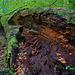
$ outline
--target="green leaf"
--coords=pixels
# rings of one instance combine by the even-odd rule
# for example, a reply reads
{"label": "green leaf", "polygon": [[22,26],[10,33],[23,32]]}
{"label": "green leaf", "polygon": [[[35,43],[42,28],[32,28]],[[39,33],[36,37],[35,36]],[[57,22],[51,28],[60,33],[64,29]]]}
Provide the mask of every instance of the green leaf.
{"label": "green leaf", "polygon": [[70,64],[71,65],[69,65],[65,68],[68,69],[75,70],[75,66],[74,66]]}
{"label": "green leaf", "polygon": [[68,66],[67,65],[66,70],[69,69],[70,66]]}
{"label": "green leaf", "polygon": [[7,62],[6,64],[5,60],[3,60],[2,63],[6,68],[7,66]]}
{"label": "green leaf", "polygon": [[54,10],[54,14],[57,14],[56,10],[55,12]]}

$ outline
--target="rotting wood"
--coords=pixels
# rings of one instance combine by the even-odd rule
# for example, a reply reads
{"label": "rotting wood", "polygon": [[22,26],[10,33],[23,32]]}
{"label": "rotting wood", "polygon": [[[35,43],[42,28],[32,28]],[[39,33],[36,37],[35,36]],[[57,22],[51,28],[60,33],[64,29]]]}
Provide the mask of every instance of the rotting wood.
{"label": "rotting wood", "polygon": [[[66,52],[61,51],[63,52],[59,52],[62,53],[65,55],[67,54],[65,53],[75,51],[74,48],[74,43],[72,44],[73,43],[68,41],[73,41],[74,39],[74,33],[71,34],[72,31],[73,33],[75,29],[75,28],[66,22],[66,19],[65,19],[61,17],[56,14],[52,13],[54,12],[50,13],[48,12],[50,11],[44,11],[46,12],[35,13],[31,14],[33,13],[25,13],[28,15],[26,16],[23,14],[17,14],[12,17],[9,21],[9,26],[13,27],[11,26],[16,25],[16,28],[18,25],[19,29],[22,28],[23,32],[22,30],[22,35],[20,31],[20,33],[23,37],[22,38],[27,35],[27,38],[25,37],[27,39],[27,43],[28,45],[26,46],[29,46],[29,42],[32,41],[30,42],[34,44],[31,46],[35,47],[36,46],[35,45],[39,47],[37,48],[40,48],[40,44],[37,39],[34,43],[32,42],[33,40],[28,41],[30,40],[28,39],[30,35],[30,37],[31,39],[31,35],[32,37],[34,33],[35,34],[39,36],[35,36],[41,39],[43,39],[43,43],[42,41],[43,47],[45,47],[45,42],[46,42],[50,41],[51,43],[50,47],[51,47],[52,52],[51,56],[55,55],[54,56],[52,59],[54,60],[52,61],[51,60],[50,58],[50,62],[54,62],[54,61],[59,60],[57,61],[58,63],[61,59],[65,61],[63,62],[65,62],[66,56],[65,57],[65,59],[64,59],[62,58],[64,56],[62,54],[62,57],[60,58],[61,57],[57,58],[56,59],[56,55],[61,56],[60,55],[60,54],[57,53],[57,54],[55,52],[56,51],[64,50]],[[38,51],[36,51],[36,47],[35,49],[33,48],[34,51],[29,51],[28,53],[30,58],[32,55],[37,55],[38,53]],[[52,65],[51,70],[52,71],[51,74],[54,74],[52,70],[52,69],[54,66],[54,64],[53,63],[49,64]],[[56,44],[60,44],[58,45],[57,46],[61,47],[58,49],[57,50]],[[70,60],[67,64],[71,63],[74,64],[73,62],[74,62],[75,61],[71,60],[73,61],[72,63]],[[35,59],[35,57],[33,57],[29,60],[31,60],[30,62],[31,64],[32,59]],[[44,53],[47,48],[49,44],[47,44],[47,46],[44,51]],[[71,32],[70,32],[67,31],[70,29]],[[38,62],[41,64],[42,67],[41,61]],[[43,70],[44,73],[45,69],[45,67]],[[33,72],[34,75],[34,68],[32,72]],[[70,58],[70,56],[68,56],[66,57]],[[43,57],[41,60],[43,60],[44,56]],[[45,58],[48,59],[48,56]],[[32,34],[29,35],[29,33],[30,33]],[[70,36],[70,38],[67,37]],[[75,54],[71,55],[74,56],[74,55]],[[21,59],[21,57],[18,58]],[[26,60],[26,59],[27,58],[23,59]],[[43,63],[46,64],[46,63],[47,62]],[[25,69],[28,70],[28,68]],[[18,35],[17,38],[19,37]],[[39,58],[40,60],[40,55]],[[20,69],[20,66],[18,66],[19,67]],[[19,73],[19,68],[18,70]],[[40,39],[39,41],[41,41]],[[66,51],[67,49],[68,51]],[[42,56],[42,53],[41,54]],[[29,70],[30,72],[30,69]]]}

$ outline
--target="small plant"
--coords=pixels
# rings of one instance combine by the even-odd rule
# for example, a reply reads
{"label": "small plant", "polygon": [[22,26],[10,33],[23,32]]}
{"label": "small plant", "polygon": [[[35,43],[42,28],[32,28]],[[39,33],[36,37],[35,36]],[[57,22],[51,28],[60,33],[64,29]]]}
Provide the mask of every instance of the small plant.
{"label": "small plant", "polygon": [[75,23],[75,18],[70,20],[72,21],[70,22]]}
{"label": "small plant", "polygon": [[10,66],[11,70],[13,70],[13,66],[12,65]]}
{"label": "small plant", "polygon": [[68,19],[65,21],[69,23],[69,20]]}
{"label": "small plant", "polygon": [[70,64],[70,66],[69,64],[66,68],[67,71],[67,69],[74,70],[75,70],[75,66],[74,66]]}
{"label": "small plant", "polygon": [[11,73],[10,74],[8,67],[7,69],[6,67],[4,71],[0,71],[0,75],[15,75]]}
{"label": "small plant", "polygon": [[6,68],[7,66],[7,64],[5,60],[3,60],[2,63]]}
{"label": "small plant", "polygon": [[54,10],[54,14],[57,14],[56,10],[55,12]]}
{"label": "small plant", "polygon": [[63,16],[65,15],[63,14],[65,13],[61,12],[59,13],[58,14],[58,15]]}
{"label": "small plant", "polygon": [[14,75],[14,74],[9,68],[5,68],[4,72],[7,72],[3,75],[8,75],[6,74],[10,75]]}

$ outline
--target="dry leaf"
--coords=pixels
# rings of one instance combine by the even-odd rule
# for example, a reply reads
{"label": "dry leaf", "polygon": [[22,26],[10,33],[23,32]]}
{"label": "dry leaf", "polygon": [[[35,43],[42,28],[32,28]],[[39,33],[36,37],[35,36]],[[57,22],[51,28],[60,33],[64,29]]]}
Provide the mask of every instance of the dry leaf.
{"label": "dry leaf", "polygon": [[17,70],[21,67],[19,65],[15,70]]}
{"label": "dry leaf", "polygon": [[18,65],[21,65],[20,61],[19,63],[18,61]]}
{"label": "dry leaf", "polygon": [[62,55],[60,53],[56,53],[57,57],[58,56]]}
{"label": "dry leaf", "polygon": [[19,61],[18,58],[17,61]]}
{"label": "dry leaf", "polygon": [[62,62],[60,63],[66,63],[65,59],[61,57],[57,59],[60,61]]}
{"label": "dry leaf", "polygon": [[25,68],[23,68],[23,71],[25,71]]}
{"label": "dry leaf", "polygon": [[28,59],[26,58],[25,56],[24,60]]}
{"label": "dry leaf", "polygon": [[19,75],[21,75],[20,72]]}
{"label": "dry leaf", "polygon": [[21,42],[22,47],[23,46],[23,42]]}
{"label": "dry leaf", "polygon": [[27,57],[25,55],[22,57]]}
{"label": "dry leaf", "polygon": [[20,56],[19,59],[22,59]]}
{"label": "dry leaf", "polygon": [[21,71],[21,75],[24,75],[24,71],[22,69]]}
{"label": "dry leaf", "polygon": [[17,72],[20,72],[20,69],[18,69]]}
{"label": "dry leaf", "polygon": [[72,53],[69,53],[69,55],[72,55]]}
{"label": "dry leaf", "polygon": [[61,63],[66,63],[66,61],[61,61]]}
{"label": "dry leaf", "polygon": [[61,35],[57,38],[61,38],[61,39],[65,36]]}
{"label": "dry leaf", "polygon": [[34,52],[36,51],[32,51],[32,54],[36,53]]}

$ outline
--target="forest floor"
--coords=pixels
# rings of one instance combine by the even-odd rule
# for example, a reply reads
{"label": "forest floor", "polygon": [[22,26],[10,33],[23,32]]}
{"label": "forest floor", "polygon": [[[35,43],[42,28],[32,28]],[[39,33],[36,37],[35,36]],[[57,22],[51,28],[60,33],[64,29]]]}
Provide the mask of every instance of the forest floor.
{"label": "forest floor", "polygon": [[4,71],[5,69],[5,67],[2,63],[4,59],[4,58],[3,55],[4,57],[5,48],[7,43],[6,42],[8,41],[6,41],[4,29],[0,26],[0,71]]}

